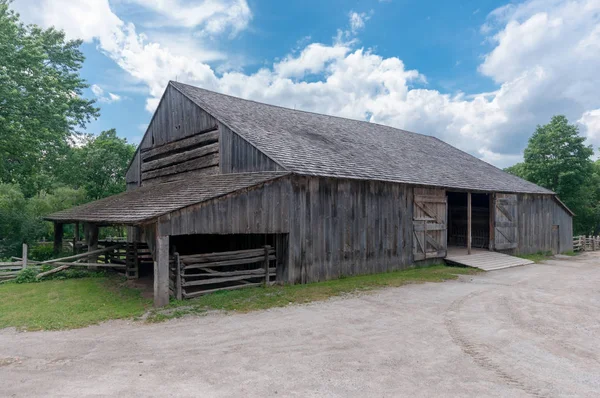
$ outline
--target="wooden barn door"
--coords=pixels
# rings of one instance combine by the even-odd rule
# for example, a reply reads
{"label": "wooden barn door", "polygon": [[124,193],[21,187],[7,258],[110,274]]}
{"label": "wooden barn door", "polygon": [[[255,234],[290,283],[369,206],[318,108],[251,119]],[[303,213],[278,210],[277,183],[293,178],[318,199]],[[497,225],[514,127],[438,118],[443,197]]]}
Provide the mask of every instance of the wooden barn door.
{"label": "wooden barn door", "polygon": [[517,248],[518,244],[518,217],[517,194],[496,194],[495,198],[494,221],[495,228],[494,239],[494,250],[504,250]]}
{"label": "wooden barn door", "polygon": [[444,189],[414,188],[413,217],[413,250],[414,260],[417,261],[432,258],[442,258],[446,256],[447,252],[447,204],[446,193]]}

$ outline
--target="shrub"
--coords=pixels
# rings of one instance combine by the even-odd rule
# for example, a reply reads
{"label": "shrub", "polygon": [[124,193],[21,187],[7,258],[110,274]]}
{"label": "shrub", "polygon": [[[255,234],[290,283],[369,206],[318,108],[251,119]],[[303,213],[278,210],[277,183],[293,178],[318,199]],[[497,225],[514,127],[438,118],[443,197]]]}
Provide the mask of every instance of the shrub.
{"label": "shrub", "polygon": [[25,268],[20,271],[17,276],[15,280],[15,282],[20,284],[23,283],[31,283],[39,281],[36,277],[38,273],[37,271],[32,268]]}

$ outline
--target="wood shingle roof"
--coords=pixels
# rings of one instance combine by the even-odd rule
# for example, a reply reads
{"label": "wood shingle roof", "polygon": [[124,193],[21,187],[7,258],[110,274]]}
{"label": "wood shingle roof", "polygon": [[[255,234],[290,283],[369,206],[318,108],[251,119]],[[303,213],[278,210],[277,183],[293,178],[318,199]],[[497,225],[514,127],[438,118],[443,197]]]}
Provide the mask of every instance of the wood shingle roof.
{"label": "wood shingle roof", "polygon": [[169,82],[173,87],[245,139],[288,171],[300,174],[333,177],[377,180],[468,190],[503,192],[553,194],[553,192],[505,172],[434,137],[410,132],[378,124],[278,107],[221,94],[176,82]]}
{"label": "wood shingle roof", "polygon": [[246,173],[203,176],[148,186],[143,186],[136,189],[55,213],[45,217],[45,219],[60,222],[67,222],[78,221],[111,224],[137,224],[194,204],[219,197],[264,183],[289,174],[288,172],[261,172],[259,173]]}

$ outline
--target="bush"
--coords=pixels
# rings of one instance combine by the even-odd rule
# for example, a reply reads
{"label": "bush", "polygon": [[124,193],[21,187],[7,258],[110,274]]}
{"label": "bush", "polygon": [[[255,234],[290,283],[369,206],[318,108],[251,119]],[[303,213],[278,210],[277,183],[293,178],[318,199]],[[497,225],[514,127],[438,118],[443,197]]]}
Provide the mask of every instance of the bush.
{"label": "bush", "polygon": [[51,243],[49,244],[38,244],[31,247],[28,256],[29,259],[36,261],[44,261],[56,258],[60,258],[70,256],[74,253],[67,251],[63,251],[57,254],[54,253],[53,244]]}
{"label": "bush", "polygon": [[25,268],[20,271],[17,276],[15,280],[15,283],[20,283],[18,284],[27,283],[31,283],[40,281],[36,278],[38,272],[32,268]]}

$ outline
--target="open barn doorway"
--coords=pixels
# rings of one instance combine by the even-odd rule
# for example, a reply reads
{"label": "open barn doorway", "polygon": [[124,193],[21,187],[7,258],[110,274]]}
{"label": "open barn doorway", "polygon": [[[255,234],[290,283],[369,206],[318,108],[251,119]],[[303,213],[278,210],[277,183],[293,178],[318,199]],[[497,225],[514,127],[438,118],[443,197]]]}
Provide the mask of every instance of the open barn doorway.
{"label": "open barn doorway", "polygon": [[[465,192],[447,192],[448,213],[447,217],[448,223],[448,251],[456,253],[466,252],[468,232],[468,194]],[[490,239],[490,195],[482,193],[471,193],[471,245],[473,250],[488,250]]]}

